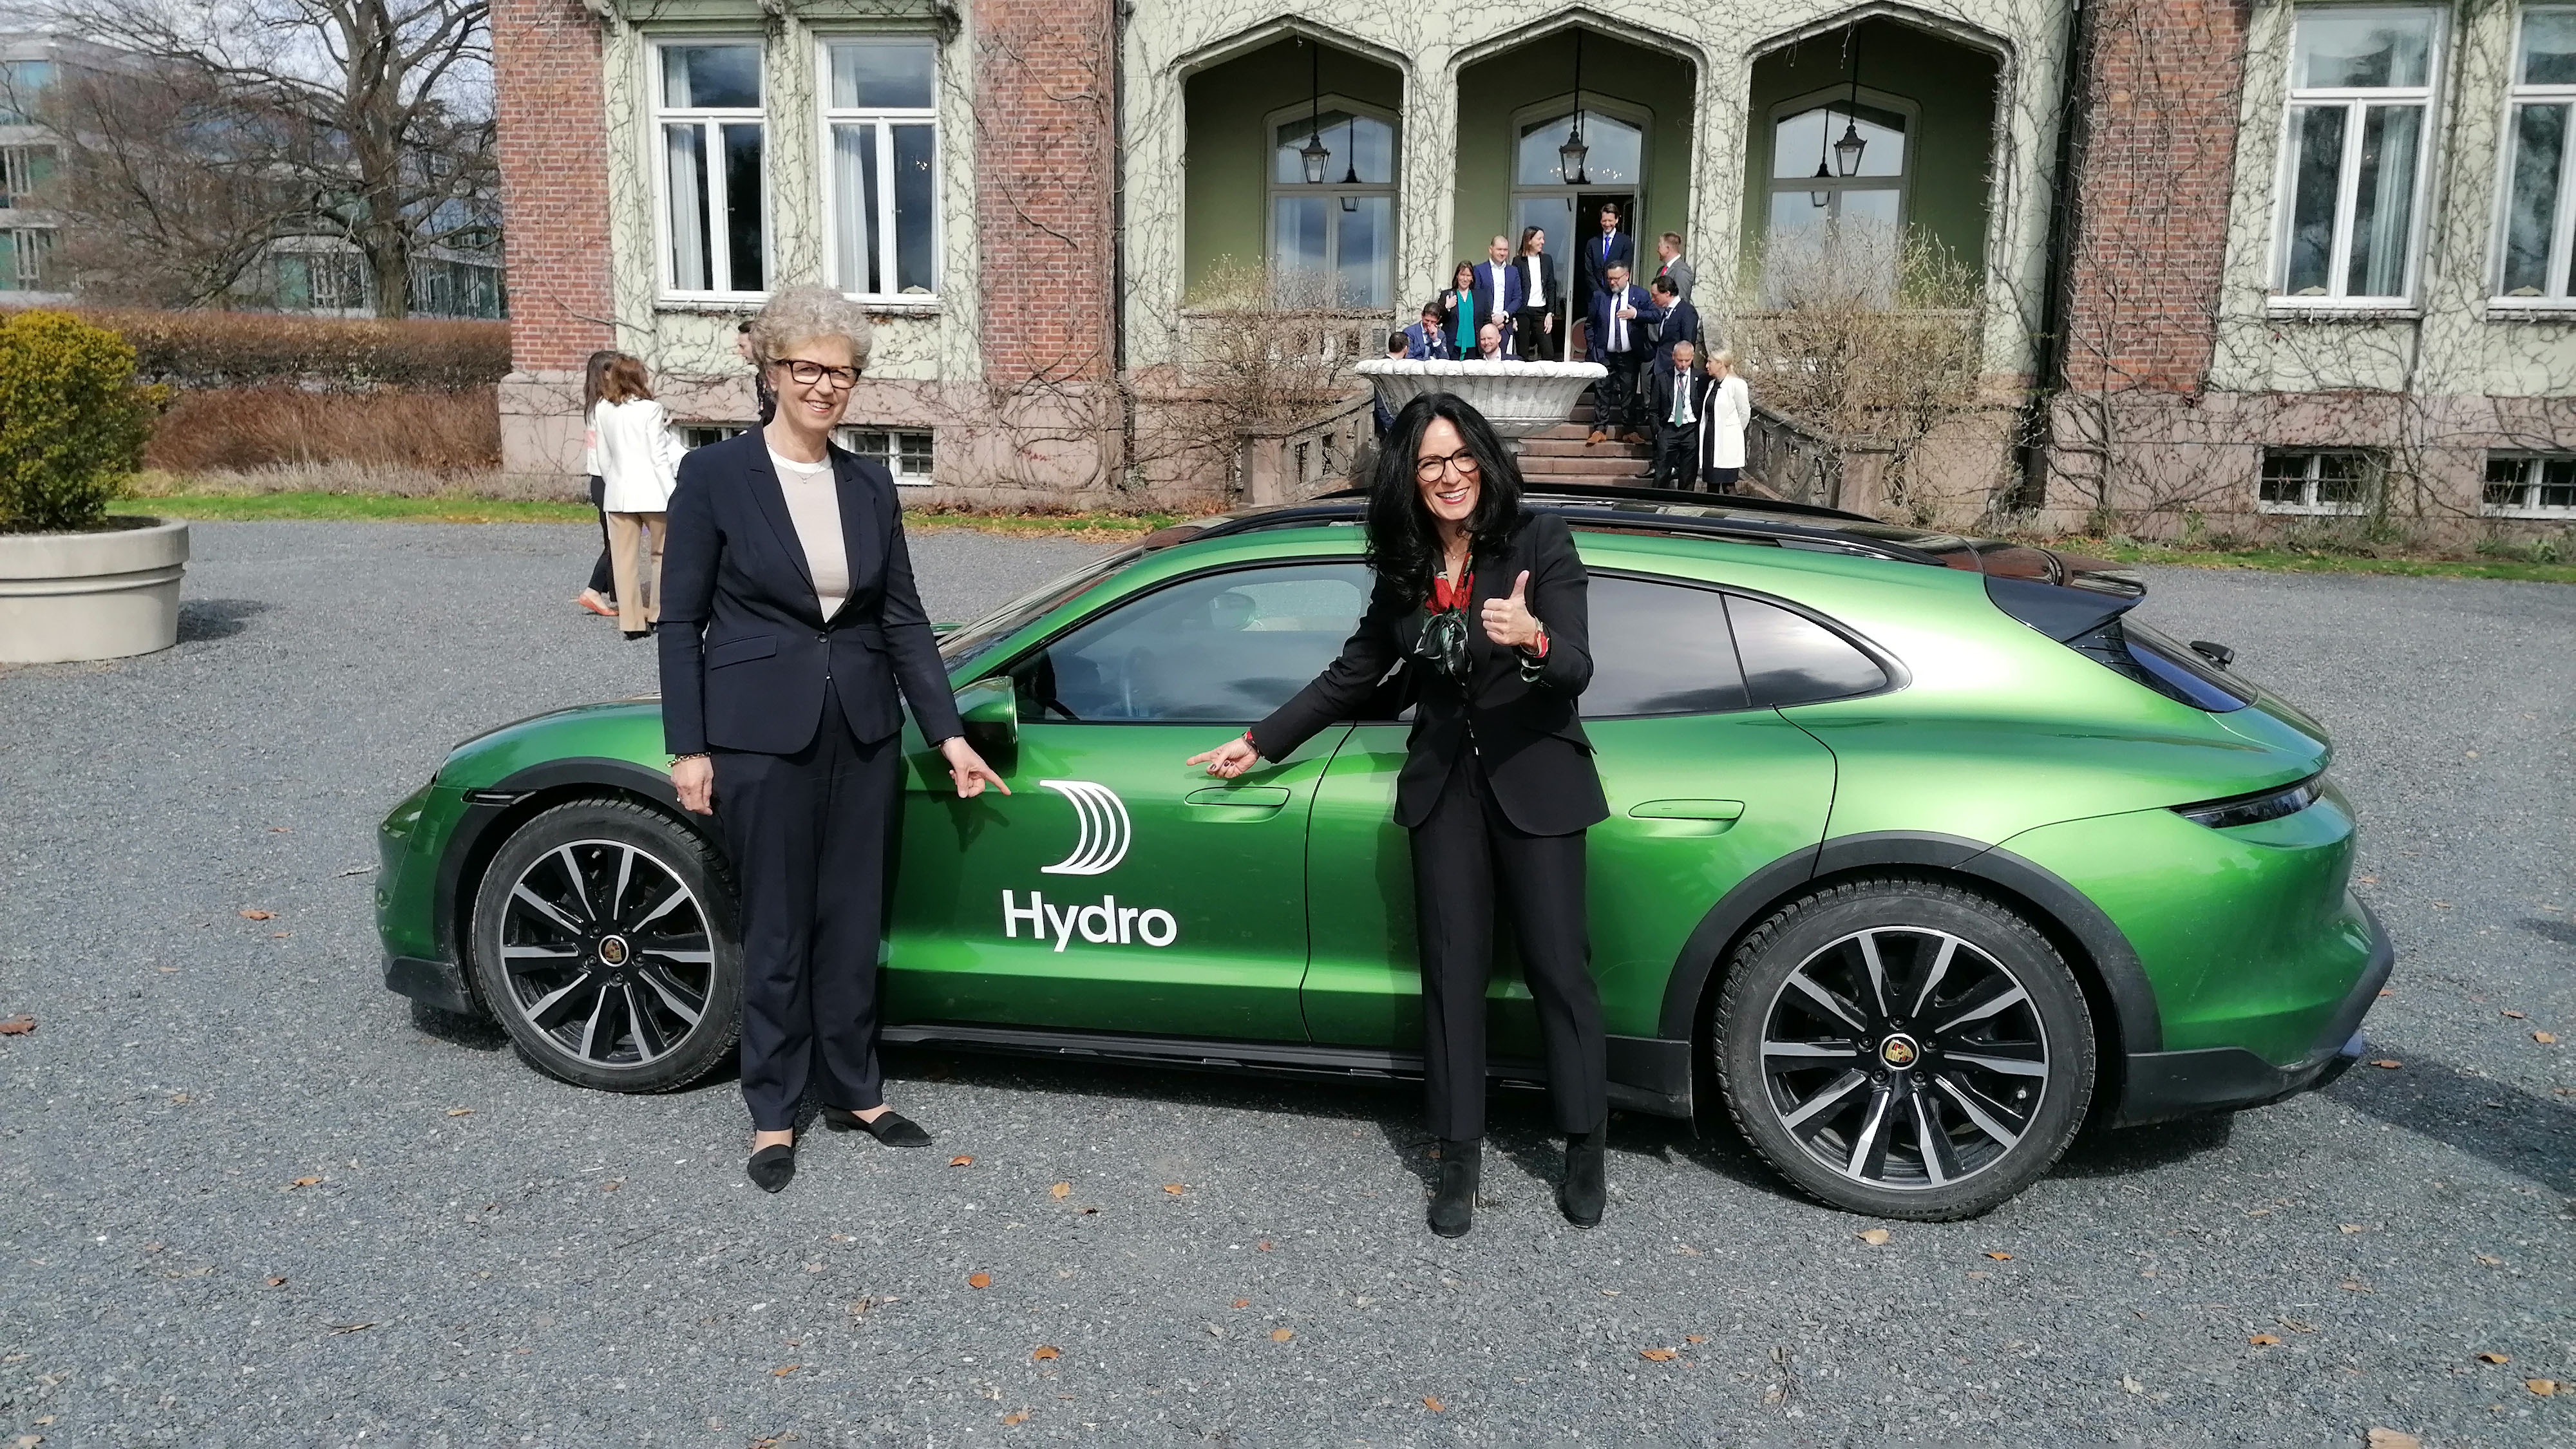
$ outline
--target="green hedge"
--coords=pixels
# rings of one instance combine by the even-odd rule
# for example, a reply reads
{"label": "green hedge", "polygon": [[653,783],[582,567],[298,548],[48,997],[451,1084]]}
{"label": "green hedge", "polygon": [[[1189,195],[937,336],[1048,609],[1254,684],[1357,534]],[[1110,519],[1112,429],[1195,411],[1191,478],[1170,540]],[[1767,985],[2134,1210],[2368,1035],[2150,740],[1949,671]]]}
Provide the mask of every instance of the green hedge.
{"label": "green hedge", "polygon": [[124,337],[132,346],[139,376],[189,389],[287,382],[338,388],[398,387],[459,389],[496,384],[510,369],[509,326],[499,321],[340,319],[246,312],[76,308],[75,315]]}

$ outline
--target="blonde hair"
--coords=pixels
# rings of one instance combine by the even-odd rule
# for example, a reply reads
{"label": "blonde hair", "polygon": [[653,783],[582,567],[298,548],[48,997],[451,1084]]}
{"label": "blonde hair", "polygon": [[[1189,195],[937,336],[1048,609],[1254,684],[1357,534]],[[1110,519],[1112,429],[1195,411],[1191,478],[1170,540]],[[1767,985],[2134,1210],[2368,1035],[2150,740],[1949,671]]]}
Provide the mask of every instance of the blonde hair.
{"label": "blonde hair", "polygon": [[854,367],[864,371],[871,348],[871,327],[865,311],[831,288],[817,284],[802,284],[779,289],[749,322],[749,335],[755,355],[763,365],[779,360],[795,343],[834,337],[848,342]]}
{"label": "blonde hair", "polygon": [[1735,357],[1731,350],[1723,348],[1713,350],[1706,355],[1703,361],[1727,366],[1731,369],[1735,361]]}

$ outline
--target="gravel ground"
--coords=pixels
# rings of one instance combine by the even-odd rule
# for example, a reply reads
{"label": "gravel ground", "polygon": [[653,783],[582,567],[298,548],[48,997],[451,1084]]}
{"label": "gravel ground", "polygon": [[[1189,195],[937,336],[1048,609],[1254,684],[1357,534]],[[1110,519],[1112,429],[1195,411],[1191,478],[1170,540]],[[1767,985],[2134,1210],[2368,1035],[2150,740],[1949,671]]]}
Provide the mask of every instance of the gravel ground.
{"label": "gravel ground", "polygon": [[[2575,1379],[2576,1067],[2535,1030],[2575,1040],[2576,588],[2480,582],[2161,571],[2145,613],[2186,637],[2216,638],[2339,731],[2339,777],[2366,817],[2363,871],[2402,952],[2372,1054],[2404,1062],[2269,1110],[2087,1139],[2056,1174],[1985,1220],[1857,1238],[1871,1224],[1796,1200],[1733,1142],[1638,1118],[1615,1127],[1609,1221],[1582,1234],[1552,1209],[1553,1152],[1534,1098],[1506,1099],[1476,1233],[1449,1243],[1423,1232],[1415,1094],[912,1054],[893,1059],[896,1101],[943,1134],[936,1155],[818,1139],[793,1190],[769,1199],[741,1177],[745,1119],[731,1080],[650,1099],[579,1092],[534,1074],[488,1029],[420,1012],[382,990],[369,907],[374,823],[458,738],[501,719],[650,687],[650,655],[568,606],[594,539],[580,528],[200,524],[180,647],[146,659],[0,674],[0,1016],[34,1015],[37,1031],[0,1042],[0,1436],[47,1445],[1159,1443],[2351,1444],[2385,1424],[2441,1449],[2576,1441],[2576,1389],[2543,1399],[2525,1378]],[[965,614],[1090,554],[1086,546],[945,533],[915,542],[934,614]]]}

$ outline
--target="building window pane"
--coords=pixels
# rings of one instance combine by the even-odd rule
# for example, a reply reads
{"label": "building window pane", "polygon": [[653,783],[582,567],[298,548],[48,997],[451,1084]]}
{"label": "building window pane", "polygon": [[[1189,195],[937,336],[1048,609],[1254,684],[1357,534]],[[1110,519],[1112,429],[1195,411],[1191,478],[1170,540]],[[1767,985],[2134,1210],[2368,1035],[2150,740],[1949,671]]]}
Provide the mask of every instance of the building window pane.
{"label": "building window pane", "polygon": [[2439,35],[2439,16],[2429,9],[2306,9],[2296,20],[2281,210],[2277,291],[2288,296],[2324,299],[2404,299],[2410,291],[2421,152]]}
{"label": "building window pane", "polygon": [[[1375,310],[1393,307],[1395,126],[1386,118],[1328,106],[1317,115],[1299,111],[1273,115],[1268,265],[1277,305],[1296,308]],[[1325,147],[1321,183],[1308,183],[1303,150],[1313,141]]]}
{"label": "building window pane", "polygon": [[2340,515],[2368,512],[2386,471],[2383,457],[2369,450],[2273,449],[2265,453],[2258,493],[2259,506],[2266,512]]}
{"label": "building window pane", "polygon": [[729,291],[760,291],[765,285],[763,210],[762,125],[756,124],[724,124],[722,131],[726,162],[726,236],[730,266]]}
{"label": "building window pane", "polygon": [[2525,11],[2518,40],[2510,131],[2495,292],[2499,298],[2563,302],[2576,296],[2576,188],[2576,152],[2569,133],[2576,128],[2576,7]]}
{"label": "building window pane", "polygon": [[2366,113],[2356,188],[2356,201],[2346,290],[2349,295],[2396,296],[2405,290],[2406,241],[2411,224],[2418,132],[2424,112],[2418,107],[2371,107]]}
{"label": "building window pane", "polygon": [[2489,454],[2482,497],[2482,511],[2491,515],[2556,518],[2576,518],[2576,456],[2556,455]]}
{"label": "building window pane", "polygon": [[703,130],[695,124],[667,126],[665,132],[672,287],[683,292],[715,290],[710,260],[707,174]]}
{"label": "building window pane", "polygon": [[1271,262],[1284,292],[1293,295],[1313,295],[1326,289],[1330,270],[1326,215],[1329,198],[1322,195],[1282,195],[1275,198]]}
{"label": "building window pane", "polygon": [[1865,143],[1854,175],[1862,177],[1892,177],[1904,175],[1906,118],[1900,113],[1864,104],[1837,103],[1809,109],[1776,122],[1774,127],[1772,173],[1775,180],[1811,179],[1821,163],[1830,173],[1838,171],[1829,149],[1850,129]]}
{"label": "building window pane", "polygon": [[928,39],[829,41],[825,49],[829,77],[826,114],[834,147],[829,170],[829,235],[836,285],[852,295],[933,295],[938,287],[940,163],[936,114],[936,48]]}
{"label": "building window pane", "polygon": [[[1638,184],[1642,177],[1643,132],[1639,126],[1618,116],[1587,108],[1582,113],[1582,140],[1586,148],[1583,170],[1588,184],[1611,186]],[[1562,174],[1561,149],[1570,134],[1576,114],[1569,112],[1523,124],[1518,137],[1515,183],[1524,186],[1554,186],[1574,183]]]}
{"label": "building window pane", "polygon": [[2569,107],[2527,104],[2516,110],[2512,169],[2510,174],[2501,293],[2507,296],[2536,297],[2549,292],[2550,260],[2562,188]]}
{"label": "building window pane", "polygon": [[44,91],[51,85],[52,65],[48,61],[22,60],[0,62],[0,125],[33,124]]}
{"label": "building window pane", "polygon": [[1354,115],[1346,110],[1328,109],[1317,115],[1302,117],[1275,126],[1273,181],[1285,184],[1306,184],[1303,151],[1311,139],[1327,149],[1323,169],[1324,184],[1390,185],[1393,177],[1393,126],[1380,118]]}
{"label": "building window pane", "polygon": [[758,109],[762,104],[759,68],[759,46],[747,44],[664,47],[664,108],[675,110],[732,109]]}
{"label": "building window pane", "polygon": [[39,204],[34,194],[53,175],[55,152],[50,146],[0,146],[0,209],[35,206]]}
{"label": "building window pane", "polygon": [[2330,272],[2337,197],[2340,179],[2346,109],[2319,107],[2300,111],[2295,117],[2290,252],[2285,289],[2293,296],[2324,296]]}
{"label": "building window pane", "polygon": [[2521,62],[2517,80],[2522,85],[2576,86],[2576,10],[2528,11],[2523,18],[2521,37]]}
{"label": "building window pane", "polygon": [[2294,84],[2303,89],[2419,87],[2428,84],[2434,21],[2422,12],[2342,12],[2303,15],[2298,22],[2294,49]]}
{"label": "building window pane", "polygon": [[665,45],[660,48],[659,132],[666,285],[676,293],[755,294],[767,286],[765,123],[762,114],[761,48],[755,43]]}

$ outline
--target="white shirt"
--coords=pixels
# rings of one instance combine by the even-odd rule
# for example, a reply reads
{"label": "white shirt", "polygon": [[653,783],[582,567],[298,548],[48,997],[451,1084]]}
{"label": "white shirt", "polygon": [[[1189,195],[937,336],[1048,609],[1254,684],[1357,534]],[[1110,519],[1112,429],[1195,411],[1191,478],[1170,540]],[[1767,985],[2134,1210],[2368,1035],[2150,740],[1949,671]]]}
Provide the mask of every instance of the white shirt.
{"label": "white shirt", "polygon": [[1627,292],[1623,290],[1612,294],[1608,350],[1615,353],[1628,350],[1627,320],[1620,315],[1622,309],[1629,305]]}
{"label": "white shirt", "polygon": [[671,428],[668,414],[657,400],[636,397],[621,403],[600,402],[592,413],[592,425],[595,436],[596,467],[604,481],[602,508],[607,512],[664,513],[676,484],[676,469],[685,449]]}
{"label": "white shirt", "polygon": [[806,463],[784,457],[773,448],[767,453],[776,474],[812,578],[821,615],[828,622],[849,596],[850,579],[835,476],[829,453],[820,462]]}
{"label": "white shirt", "polygon": [[1742,378],[1730,373],[1711,395],[1711,410],[1707,417],[1704,447],[1704,466],[1741,469],[1745,464],[1745,435],[1751,416],[1748,386]]}
{"label": "white shirt", "polygon": [[1510,315],[1507,305],[1507,278],[1504,274],[1510,269],[1508,262],[1488,264],[1487,271],[1492,291],[1493,303],[1492,320],[1507,330],[1510,325]]}
{"label": "white shirt", "polygon": [[1528,309],[1544,309],[1549,305],[1542,281],[1541,256],[1534,254],[1523,258],[1526,275],[1524,307]]}

